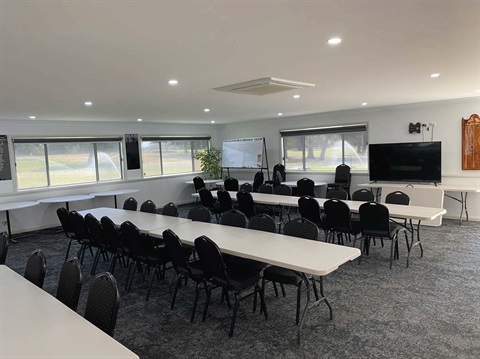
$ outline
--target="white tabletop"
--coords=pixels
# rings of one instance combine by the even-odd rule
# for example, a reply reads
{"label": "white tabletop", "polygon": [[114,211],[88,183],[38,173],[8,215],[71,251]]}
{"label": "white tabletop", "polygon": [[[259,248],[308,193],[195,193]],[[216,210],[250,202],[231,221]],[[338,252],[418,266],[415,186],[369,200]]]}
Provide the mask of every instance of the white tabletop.
{"label": "white tabletop", "polygon": [[[290,187],[295,188],[297,187],[297,181],[284,181],[286,182],[281,182],[281,184],[286,185]],[[327,185],[327,182],[319,182],[315,181],[314,183],[314,187],[325,186]]]}
{"label": "white tabletop", "polygon": [[136,354],[99,329],[45,291],[39,288],[21,276],[4,265],[0,265],[0,358],[63,358],[91,358],[139,358]]}
{"label": "white tabletop", "polygon": [[[186,224],[178,225],[171,228],[185,244],[193,245],[195,239],[201,235],[205,235],[214,241],[224,253],[260,261],[305,273],[322,276],[331,273],[341,265],[360,256],[360,250],[356,248],[331,244],[323,242],[287,236],[279,234],[202,222],[193,222]],[[151,236],[162,238],[163,229],[150,232]]]}
{"label": "white tabletop", "polygon": [[[220,179],[205,179],[203,180],[205,184],[216,184],[218,182],[222,180]],[[193,185],[194,184],[193,180],[188,180],[184,182],[186,183],[184,184],[189,184]]]}
{"label": "white tabletop", "polygon": [[108,196],[112,196],[129,194],[134,193],[140,191],[137,189],[117,189],[119,190],[115,190],[100,192],[91,193],[90,195],[98,197]]}
{"label": "white tabletop", "polygon": [[456,192],[469,192],[480,193],[480,186],[469,185],[451,184],[437,184],[437,186],[424,184],[388,183],[375,182],[373,183],[366,183],[358,184],[359,187],[373,188],[403,187],[426,188],[437,188],[445,190],[443,191]]}
{"label": "white tabletop", "polygon": [[4,203],[0,203],[0,211],[7,211],[17,209],[25,208],[34,206],[39,204],[40,203],[35,201],[33,202],[18,202]]}
{"label": "white tabletop", "polygon": [[[275,205],[279,204],[279,199],[277,198],[281,195],[265,194],[266,193],[251,192],[252,197],[255,203],[260,204],[264,204]],[[233,201],[237,200],[236,196],[237,192],[235,191],[229,191],[229,193]],[[215,191],[211,191],[212,195],[214,199],[217,199],[217,192]],[[194,193],[193,192],[192,197],[196,198],[200,198],[198,193]]]}
{"label": "white tabletop", "polygon": [[85,200],[94,198],[96,196],[89,194],[87,195],[73,195],[67,196],[53,197],[41,199],[38,200],[38,202],[43,203],[52,203],[69,202]]}
{"label": "white tabletop", "polygon": [[146,213],[137,211],[131,211],[120,209],[102,207],[98,208],[90,209],[80,211],[78,212],[84,216],[88,213],[90,213],[100,220],[100,217],[107,216],[117,225],[121,225],[123,222],[128,220],[135,224],[142,233],[147,233],[152,230],[157,229],[165,229],[180,224],[193,222],[191,220],[184,218],[174,217],[157,214]]}
{"label": "white tabletop", "polygon": [[[240,187],[241,185],[246,183],[253,184],[253,180],[245,180],[247,179],[243,180],[244,179],[240,180],[239,178],[238,183]],[[215,183],[218,186],[222,186],[223,188],[224,184],[224,181],[221,180]]]}

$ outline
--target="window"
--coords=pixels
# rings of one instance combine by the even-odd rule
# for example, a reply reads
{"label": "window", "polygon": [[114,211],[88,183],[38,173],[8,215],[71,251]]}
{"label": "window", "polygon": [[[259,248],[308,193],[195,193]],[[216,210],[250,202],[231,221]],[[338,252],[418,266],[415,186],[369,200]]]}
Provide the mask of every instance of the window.
{"label": "window", "polygon": [[16,167],[17,189],[28,189],[105,181],[123,179],[123,173],[121,157],[122,137],[109,138],[13,138]]}
{"label": "window", "polygon": [[338,126],[321,128],[281,131],[283,155],[286,170],[322,171],[332,171],[340,164],[344,163],[350,166],[352,170],[368,170],[368,162],[367,129],[366,125],[349,125],[347,126]]}
{"label": "window", "polygon": [[170,174],[193,172],[200,170],[200,162],[194,158],[197,153],[208,148],[210,137],[170,137],[144,136],[141,142],[143,171],[145,177],[156,176]]}

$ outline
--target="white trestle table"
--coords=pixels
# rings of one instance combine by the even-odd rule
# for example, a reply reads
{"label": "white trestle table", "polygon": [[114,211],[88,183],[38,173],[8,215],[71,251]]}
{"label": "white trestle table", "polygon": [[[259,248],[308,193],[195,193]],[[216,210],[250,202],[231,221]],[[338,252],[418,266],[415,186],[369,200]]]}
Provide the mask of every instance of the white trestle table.
{"label": "white trestle table", "polygon": [[90,195],[92,195],[96,197],[100,197],[113,196],[114,200],[114,208],[118,208],[117,201],[117,196],[120,195],[124,195],[138,192],[140,190],[136,189],[119,189],[117,190],[112,190],[108,191],[91,193]]}
{"label": "white trestle table", "polygon": [[141,232],[145,234],[154,229],[169,228],[178,224],[191,223],[192,221],[185,218],[166,216],[158,214],[146,213],[138,211],[133,211],[104,207],[96,208],[79,211],[80,214],[84,216],[89,212],[99,220],[104,216],[107,216],[118,226],[125,221],[131,221]]}
{"label": "white trestle table", "polygon": [[[330,319],[333,319],[333,310],[323,292],[323,277],[336,270],[339,266],[360,256],[360,249],[354,248],[288,236],[279,234],[202,222],[193,222],[170,227],[179,237],[182,242],[189,245],[194,245],[194,239],[204,234],[214,241],[224,253],[259,261],[300,272],[307,287],[307,300],[298,329],[298,342],[301,342],[301,332],[308,310],[324,301],[330,310]],[[312,304],[310,296],[310,280],[307,275],[320,276],[320,298]],[[148,235],[162,239],[163,230],[153,230]]]}
{"label": "white trestle table", "polygon": [[[441,189],[445,192],[460,192],[460,198],[444,193],[444,196],[452,199],[460,203],[461,207],[459,219],[459,225],[462,225],[463,213],[465,212],[467,222],[469,219],[468,215],[467,202],[467,197],[468,193],[480,193],[480,186],[467,185],[443,184],[432,185],[412,184],[404,184],[403,187],[422,188],[437,188]],[[358,186],[372,189],[376,188],[377,190],[376,196],[379,197],[379,192],[382,188],[395,187],[399,187],[402,185],[398,183],[387,183],[376,182],[372,183],[367,183],[359,184]]]}
{"label": "white trestle table", "polygon": [[69,211],[70,210],[69,206],[69,202],[80,201],[84,200],[93,199],[94,197],[93,195],[89,194],[87,195],[70,195],[66,196],[54,197],[39,199],[38,202],[43,203],[60,203],[65,202],[66,209]]}
{"label": "white trestle table", "polygon": [[13,242],[16,242],[16,240],[12,239],[12,237],[10,219],[9,211],[17,209],[19,209],[31,207],[39,204],[38,202],[34,201],[32,202],[16,202],[4,203],[0,203],[0,211],[5,211],[6,215],[7,229],[7,235],[9,240]]}
{"label": "white trestle table", "polygon": [[20,358],[24,359],[33,358],[66,359],[93,359],[112,358],[139,359],[137,355],[52,296],[6,266],[0,264],[0,358]]}

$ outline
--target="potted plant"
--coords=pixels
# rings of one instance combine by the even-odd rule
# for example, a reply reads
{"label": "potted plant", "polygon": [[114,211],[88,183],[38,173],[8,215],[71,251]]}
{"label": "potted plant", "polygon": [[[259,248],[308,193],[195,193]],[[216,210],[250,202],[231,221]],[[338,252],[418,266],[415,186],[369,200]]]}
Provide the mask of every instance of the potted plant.
{"label": "potted plant", "polygon": [[205,174],[206,178],[216,179],[220,179],[221,173],[221,161],[222,151],[214,147],[210,147],[196,154],[194,159],[200,160],[201,164],[201,169]]}

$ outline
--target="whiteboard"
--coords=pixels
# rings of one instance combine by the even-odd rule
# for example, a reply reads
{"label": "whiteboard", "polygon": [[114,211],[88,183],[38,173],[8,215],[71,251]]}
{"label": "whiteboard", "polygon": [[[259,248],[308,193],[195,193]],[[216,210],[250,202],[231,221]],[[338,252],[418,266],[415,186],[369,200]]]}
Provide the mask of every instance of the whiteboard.
{"label": "whiteboard", "polygon": [[264,137],[256,137],[254,138],[245,138],[224,140],[222,146],[222,167],[227,168],[262,168],[264,151]]}

